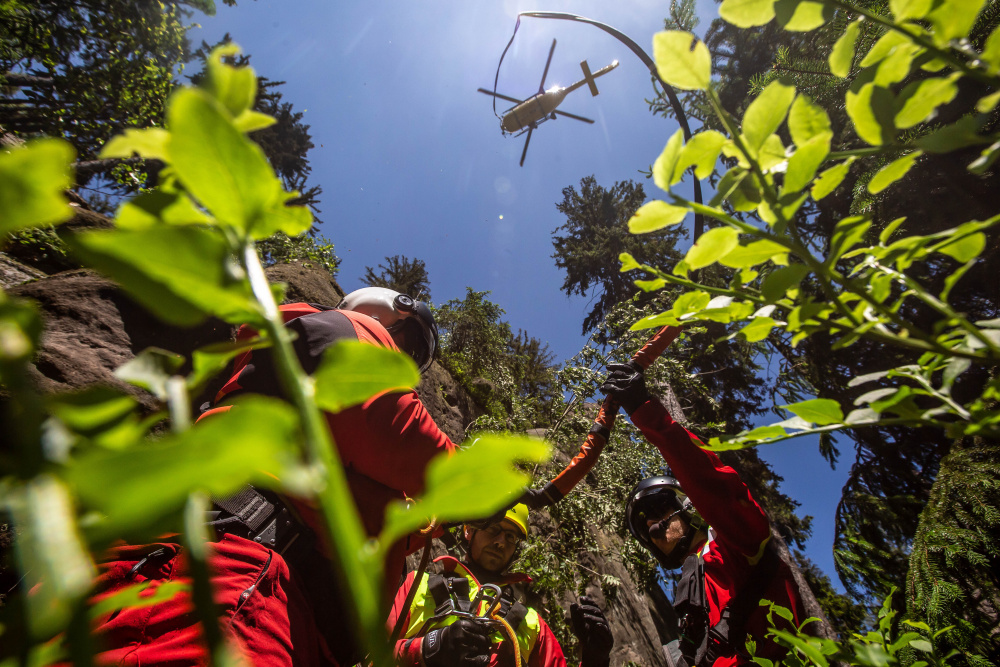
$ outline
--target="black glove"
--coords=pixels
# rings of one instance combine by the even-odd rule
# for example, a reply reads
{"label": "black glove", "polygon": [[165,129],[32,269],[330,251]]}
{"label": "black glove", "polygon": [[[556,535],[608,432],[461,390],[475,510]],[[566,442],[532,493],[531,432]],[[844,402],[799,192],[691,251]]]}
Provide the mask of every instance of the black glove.
{"label": "black glove", "polygon": [[607,367],[612,372],[601,386],[601,391],[615,399],[624,409],[630,415],[650,398],[649,392],[647,391],[642,367],[633,360],[625,364],[612,364]]}
{"label": "black glove", "polygon": [[560,501],[564,495],[549,481],[542,489],[529,489],[518,499],[517,503],[524,503],[530,510],[536,510],[551,506]]}
{"label": "black glove", "polygon": [[433,630],[423,637],[421,649],[424,663],[429,667],[486,667],[492,653],[492,642],[490,638],[490,628],[486,623],[466,618],[460,618],[454,623],[443,628]]}
{"label": "black glove", "polygon": [[581,596],[578,603],[571,604],[570,611],[573,631],[581,643],[582,654],[581,659],[581,667],[608,667],[610,663],[610,653],[614,643],[613,636],[607,620],[602,611],[589,597]]}

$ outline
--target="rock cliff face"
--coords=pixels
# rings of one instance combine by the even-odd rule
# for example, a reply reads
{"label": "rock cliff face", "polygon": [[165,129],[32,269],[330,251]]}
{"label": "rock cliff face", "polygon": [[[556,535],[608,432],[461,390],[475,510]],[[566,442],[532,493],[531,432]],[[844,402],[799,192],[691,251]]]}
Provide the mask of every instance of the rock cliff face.
{"label": "rock cliff face", "polygon": [[[112,371],[147,347],[156,346],[187,356],[198,346],[229,339],[232,328],[220,321],[210,321],[190,330],[168,327],[150,317],[111,282],[87,270],[68,271],[49,276],[0,253],[0,284],[9,294],[33,300],[40,307],[46,326],[34,371],[36,384],[45,392],[66,391],[98,383],[112,385],[130,393],[148,410],[154,409],[154,397],[115,378]],[[660,647],[674,621],[666,598],[657,590],[651,594],[638,589],[623,566],[602,556],[620,551],[619,537],[593,526],[594,538],[601,547],[598,553],[582,552],[578,561],[590,573],[613,576],[620,582],[612,599],[607,599],[595,583],[587,591],[605,608],[616,640],[612,665],[635,663],[646,665],[665,665]],[[438,425],[456,442],[464,441],[466,427],[484,412],[444,368],[435,363],[425,375],[417,390]],[[287,284],[287,300],[336,305],[345,293],[326,271],[292,263],[268,269],[269,279]],[[533,531],[558,536],[559,528],[545,512],[536,512],[532,518]],[[211,397],[214,388],[210,387],[203,397],[194,397],[194,407]],[[576,598],[569,595],[557,602],[565,611]],[[528,593],[529,602],[540,605],[537,594]],[[434,546],[436,555],[445,552],[442,544]],[[576,658],[568,655],[568,663],[575,664]]]}

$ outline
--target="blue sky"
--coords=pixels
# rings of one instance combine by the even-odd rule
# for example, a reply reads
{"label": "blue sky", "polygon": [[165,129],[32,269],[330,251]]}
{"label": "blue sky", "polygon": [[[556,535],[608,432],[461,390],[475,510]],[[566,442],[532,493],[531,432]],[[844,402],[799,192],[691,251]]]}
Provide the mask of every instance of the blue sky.
{"label": "blue sky", "polygon": [[[541,10],[571,12],[613,25],[651,53],[652,35],[661,29],[670,3],[639,0],[616,2],[552,0],[540,5],[517,0],[373,0],[352,3],[329,0],[241,0],[235,9],[220,4],[216,17],[200,17],[193,39],[216,43],[227,31],[249,55],[259,74],[285,82],[283,98],[304,114],[317,148],[310,152],[311,183],[323,186],[321,232],[333,241],[342,263],[338,280],[346,291],[358,288],[365,269],[397,253],[426,261],[434,303],[463,297],[467,286],[492,293],[490,298],[504,308],[510,325],[548,343],[560,362],[576,353],[584,342],[579,328],[590,306],[588,298],[565,296],[559,289],[564,279],[552,260],[551,234],[564,220],[555,208],[563,189],[592,174],[604,187],[630,178],[643,182],[650,199],[664,196],[638,172],[649,167],[677,128],[676,123],[652,116],[644,100],[654,95],[647,68],[627,48],[595,27],[563,21],[524,18],[500,72],[497,92],[522,99],[536,92],[552,39],[559,40],[545,86],[567,85],[581,78],[580,61],[586,59],[593,71],[617,59],[622,65],[597,81],[601,94],[593,98],[585,88],[572,93],[559,109],[596,120],[593,126],[565,118],[547,122],[534,132],[524,168],[518,166],[524,138],[502,137],[491,99],[475,89],[492,87],[499,57],[511,36],[518,11]],[[782,488],[814,516],[814,535],[806,551],[830,575],[834,511],[848,465],[833,473],[812,444],[795,441],[768,447],[761,453],[785,479]],[[697,0],[703,30],[716,15],[714,2]],[[500,114],[511,105],[498,100]]]}

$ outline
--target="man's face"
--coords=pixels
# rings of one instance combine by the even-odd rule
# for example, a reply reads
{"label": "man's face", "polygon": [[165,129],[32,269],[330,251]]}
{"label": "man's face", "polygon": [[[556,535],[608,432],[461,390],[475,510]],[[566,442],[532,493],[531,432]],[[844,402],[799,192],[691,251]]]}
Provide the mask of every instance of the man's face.
{"label": "man's face", "polygon": [[651,542],[666,556],[670,555],[678,543],[684,536],[688,529],[688,523],[678,514],[673,510],[665,510],[660,517],[653,516],[646,519],[647,528]]}
{"label": "man's face", "polygon": [[473,562],[488,571],[496,573],[502,571],[510,561],[522,537],[519,527],[507,518],[500,522],[483,529],[466,529],[471,530],[470,545],[470,557]]}

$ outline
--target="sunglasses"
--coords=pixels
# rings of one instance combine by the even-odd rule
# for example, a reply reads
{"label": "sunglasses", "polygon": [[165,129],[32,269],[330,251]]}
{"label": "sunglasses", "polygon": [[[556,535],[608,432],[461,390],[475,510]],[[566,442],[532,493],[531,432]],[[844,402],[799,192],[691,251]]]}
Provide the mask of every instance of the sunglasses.
{"label": "sunglasses", "polygon": [[521,533],[517,531],[503,528],[498,522],[482,529],[482,531],[490,540],[496,539],[503,532],[504,543],[508,546],[513,546],[517,544],[521,541],[522,537]]}
{"label": "sunglasses", "polygon": [[659,521],[664,518],[668,520],[683,511],[683,506],[674,494],[657,494],[639,500],[633,512],[633,521],[637,527],[641,528],[642,532],[646,531],[648,521]]}

